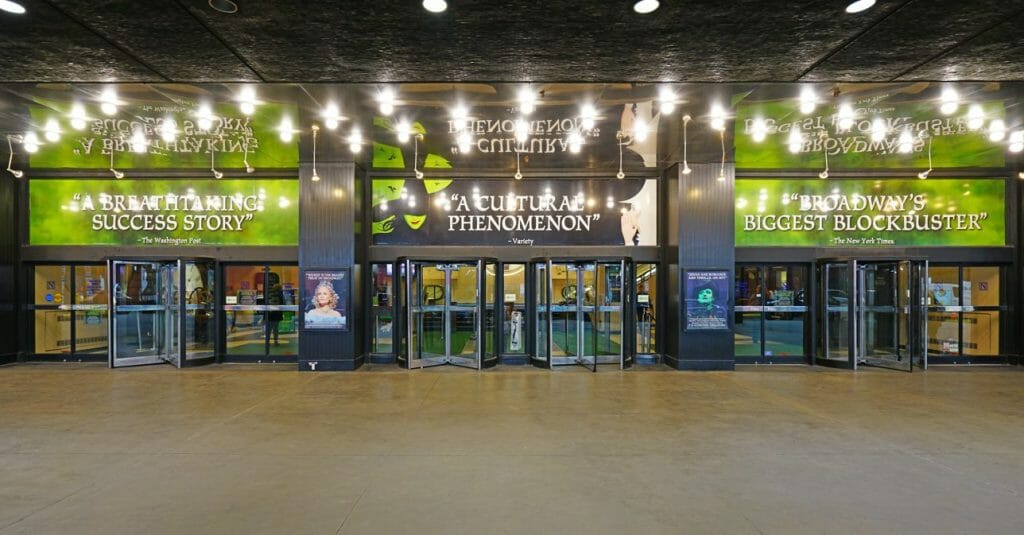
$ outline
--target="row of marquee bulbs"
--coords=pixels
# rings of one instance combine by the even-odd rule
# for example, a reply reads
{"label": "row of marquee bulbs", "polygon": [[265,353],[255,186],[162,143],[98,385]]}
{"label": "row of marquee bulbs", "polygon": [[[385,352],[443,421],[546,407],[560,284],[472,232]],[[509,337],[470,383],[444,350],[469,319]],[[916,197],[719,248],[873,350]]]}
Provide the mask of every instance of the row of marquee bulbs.
{"label": "row of marquee bulbs", "polygon": [[[536,108],[536,91],[525,85],[518,94],[520,116],[515,123],[515,139],[522,144],[529,137],[529,124],[526,119]],[[451,111],[459,152],[470,152],[472,138],[467,131],[470,111],[459,103]],[[260,102],[252,86],[244,86],[236,96],[240,111],[249,117]],[[328,102],[320,113],[326,129],[335,130],[345,118],[336,103]],[[108,116],[114,116],[122,104],[113,88],[107,87],[99,97],[101,111]],[[945,88],[940,98],[940,112],[951,116],[960,106],[960,98],[955,89]],[[209,103],[201,103],[195,113],[197,127],[201,130],[210,130],[216,118]],[[657,100],[661,114],[670,114],[675,108],[678,98],[670,87],[661,87]],[[69,123],[76,131],[85,129],[89,119],[82,103],[74,103],[68,115]],[[837,109],[837,125],[840,131],[850,130],[856,120],[853,107],[845,102]],[[179,132],[177,122],[171,117],[167,117],[154,129],[165,142],[174,142]],[[379,110],[385,116],[393,115],[396,105],[395,93],[388,87],[377,94]],[[811,114],[820,100],[811,87],[803,87],[799,97],[800,112]],[[986,121],[981,105],[974,104],[969,107],[966,117],[967,126],[973,130],[980,130]],[[597,116],[596,108],[589,101],[579,108],[582,130],[592,130]],[[993,143],[1007,139],[1007,127],[1002,119],[994,118],[989,122],[988,137]],[[710,126],[716,130],[725,130],[727,115],[721,104],[714,103],[709,114]],[[146,153],[149,142],[143,129],[135,129],[127,143],[135,153]],[[291,142],[297,132],[291,117],[284,115],[276,128],[282,141]],[[62,133],[59,121],[51,117],[43,125],[43,134],[47,142],[58,142]],[[870,133],[873,141],[883,141],[889,135],[888,126],[883,118],[877,116],[872,122]],[[764,119],[755,117],[750,130],[752,140],[762,142],[770,131]],[[29,154],[36,152],[42,142],[36,132],[28,131],[22,137],[22,145]],[[644,120],[636,120],[629,134],[637,141],[642,142],[648,137],[650,127]],[[1009,134],[1009,150],[1014,153],[1024,151],[1024,131],[1017,130]],[[346,140],[352,152],[359,152],[365,140],[358,128],[352,128]],[[407,142],[415,133],[411,125],[403,120],[396,125],[395,132],[399,142]],[[567,141],[571,152],[578,153],[584,141],[583,132],[571,132]],[[793,128],[788,140],[791,151],[798,152],[803,142],[803,133]],[[910,131],[900,133],[899,145],[901,152],[911,152],[914,141]]]}

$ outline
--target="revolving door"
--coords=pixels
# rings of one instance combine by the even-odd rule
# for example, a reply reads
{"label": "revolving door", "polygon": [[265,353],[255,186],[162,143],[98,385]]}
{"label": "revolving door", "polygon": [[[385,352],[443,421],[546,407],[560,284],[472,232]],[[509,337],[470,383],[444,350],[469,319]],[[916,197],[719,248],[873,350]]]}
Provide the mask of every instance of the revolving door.
{"label": "revolving door", "polygon": [[493,274],[496,261],[479,259],[434,261],[424,260],[399,259],[400,303],[404,325],[399,361],[409,369],[423,368],[448,364],[465,368],[480,369],[497,364],[497,349],[494,342],[495,322],[495,286]]}
{"label": "revolving door", "polygon": [[629,301],[632,263],[627,259],[603,260],[567,260],[535,259],[533,263],[535,294],[535,349],[532,362],[539,367],[578,365],[596,372],[600,364],[612,364],[622,369],[633,364],[630,329],[631,323],[626,316],[631,308]]}
{"label": "revolving door", "polygon": [[819,364],[856,369],[860,364],[909,371],[915,365],[927,367],[926,288],[927,261],[917,260],[854,260],[826,260],[819,263],[821,298],[822,346],[816,359]]}

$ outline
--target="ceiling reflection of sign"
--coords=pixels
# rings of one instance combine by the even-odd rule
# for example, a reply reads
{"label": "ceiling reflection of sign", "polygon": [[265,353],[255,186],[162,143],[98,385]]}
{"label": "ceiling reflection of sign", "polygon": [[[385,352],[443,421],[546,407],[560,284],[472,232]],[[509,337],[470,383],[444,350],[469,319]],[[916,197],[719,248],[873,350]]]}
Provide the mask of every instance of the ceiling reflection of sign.
{"label": "ceiling reflection of sign", "polygon": [[819,180],[740,179],[735,182],[735,237],[737,246],[878,247],[933,246],[1005,246],[1005,184],[1002,179],[895,179]]}

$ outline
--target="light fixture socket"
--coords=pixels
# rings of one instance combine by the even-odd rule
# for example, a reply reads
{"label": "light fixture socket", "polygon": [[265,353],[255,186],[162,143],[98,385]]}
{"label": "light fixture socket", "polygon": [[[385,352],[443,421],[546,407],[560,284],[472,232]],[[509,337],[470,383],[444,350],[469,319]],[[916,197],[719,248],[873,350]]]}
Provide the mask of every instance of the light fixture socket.
{"label": "light fixture socket", "polygon": [[521,180],[523,177],[524,176],[520,173],[522,172],[517,171],[513,176],[515,180]]}
{"label": "light fixture socket", "polygon": [[223,178],[223,173],[219,171],[214,169],[213,171],[213,175],[215,179],[219,179]]}
{"label": "light fixture socket", "polygon": [[687,175],[691,174],[692,173],[692,169],[688,164],[687,162],[683,162],[683,165],[682,174]]}
{"label": "light fixture socket", "polygon": [[422,171],[418,170],[416,170],[415,173],[415,178],[418,179],[422,180],[424,178],[424,174]]}
{"label": "light fixture socket", "polygon": [[621,170],[617,172],[616,177],[618,179],[624,179],[625,177],[625,173]]}
{"label": "light fixture socket", "polygon": [[255,172],[255,168],[247,163],[246,164],[245,169],[246,173],[251,174]]}
{"label": "light fixture socket", "polygon": [[918,175],[917,175],[919,179],[927,179],[931,171],[931,169],[920,172]]}
{"label": "light fixture socket", "polygon": [[827,170],[823,170],[823,171],[818,174],[820,175],[818,175],[820,179],[825,179],[829,178],[829,173]]}
{"label": "light fixture socket", "polygon": [[1022,180],[1024,180],[1024,171],[1020,171],[1022,172],[1018,172],[1018,178]]}
{"label": "light fixture socket", "polygon": [[317,174],[316,170],[314,169],[312,174],[310,178],[312,182],[316,182],[320,181],[321,177]]}
{"label": "light fixture socket", "polygon": [[125,177],[124,173],[115,169],[111,168],[110,170],[116,179],[121,179]]}

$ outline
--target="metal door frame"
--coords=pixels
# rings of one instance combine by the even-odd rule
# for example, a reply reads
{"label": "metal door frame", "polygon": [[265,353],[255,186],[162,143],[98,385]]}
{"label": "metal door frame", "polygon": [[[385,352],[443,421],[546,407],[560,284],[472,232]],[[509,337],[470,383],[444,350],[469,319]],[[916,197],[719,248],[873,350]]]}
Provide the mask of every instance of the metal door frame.
{"label": "metal door frame", "polygon": [[[920,367],[926,369],[928,361],[926,291],[928,268],[928,259],[913,257],[890,258],[857,257],[836,259],[818,259],[817,264],[821,284],[820,305],[822,317],[821,357],[815,352],[815,363],[824,365],[857,370],[860,364],[899,370],[903,369],[885,365],[884,359],[869,358],[865,353],[861,320],[861,315],[867,312],[860,304],[864,297],[860,269],[864,264],[894,264],[897,269],[894,287],[894,308],[898,319],[901,312],[907,313],[907,345],[908,359],[906,372],[912,371],[915,359]],[[847,301],[847,361],[828,359],[829,332],[828,285],[829,267],[846,263],[847,279],[850,291]],[[908,293],[907,306],[903,307],[899,299],[899,281],[898,268],[902,263],[908,267]],[[899,350],[899,324],[895,336],[895,347]]]}
{"label": "metal door frame", "polygon": [[[108,367],[115,368],[167,363],[179,368],[192,363],[187,357],[186,340],[187,302],[184,267],[186,262],[200,262],[212,264],[215,284],[213,295],[217,295],[217,263],[215,259],[203,257],[148,258],[144,257],[118,257],[107,259],[109,321],[108,326]],[[165,298],[172,297],[176,299],[167,299],[163,306],[166,335],[163,350],[151,356],[116,358],[119,342],[116,334],[117,318],[117,287],[115,283],[117,275],[116,266],[129,264],[159,264],[162,278],[165,274],[165,268],[171,267],[176,270],[172,278],[163,280],[161,293]],[[216,352],[216,340],[209,354],[199,357],[193,360],[214,360]],[[213,321],[217,321],[215,297],[210,304]],[[216,322],[212,328],[215,337],[220,333]],[[146,305],[126,305],[132,307]],[[175,284],[167,285],[168,280]],[[160,310],[152,307],[153,311]],[[147,305],[155,307],[160,305]]]}
{"label": "metal door frame", "polygon": [[[529,261],[535,278],[538,274],[537,266],[544,265],[547,301],[537,304],[546,306],[547,316],[546,325],[534,325],[535,329],[545,328],[546,338],[546,358],[540,358],[535,355],[530,358],[548,369],[556,366],[579,365],[596,372],[599,364],[618,364],[621,370],[633,365],[633,354],[627,350],[627,343],[636,343],[628,335],[627,326],[633,317],[627,317],[632,308],[631,303],[632,286],[629,282],[632,271],[628,269],[632,264],[632,260],[627,257],[610,258],[536,258]],[[620,304],[617,308],[619,313],[620,346],[618,355],[599,356],[595,345],[593,355],[585,355],[585,341],[583,336],[585,316],[584,293],[584,279],[580,272],[580,266],[593,266],[595,281],[598,273],[598,265],[614,265],[619,264],[620,284]],[[577,270],[575,309],[577,334],[576,341],[576,355],[567,357],[552,357],[553,315],[552,311],[553,275],[553,268],[555,264],[576,266]],[[601,312],[596,297],[595,302],[591,307],[594,314]],[[533,315],[536,320],[539,311],[535,310]],[[586,358],[593,358],[592,362],[585,362]],[[535,344],[535,351],[540,345]]]}
{"label": "metal door frame", "polygon": [[[403,360],[407,369],[419,369],[449,364],[461,367],[482,370],[486,340],[484,334],[484,327],[486,308],[486,292],[483,287],[486,282],[486,275],[483,271],[488,261],[497,263],[494,259],[477,258],[470,259],[427,260],[404,257],[397,260],[398,269],[403,271],[401,283],[403,290],[403,315],[406,322],[405,329],[406,340],[404,350],[398,349],[399,360]],[[451,324],[457,310],[453,310],[451,288],[451,269],[444,269],[445,291],[444,302],[441,310],[444,320],[444,355],[435,357],[413,358],[413,342],[421,339],[423,330],[419,328],[420,338],[413,337],[416,308],[422,308],[422,292],[423,286],[422,267],[430,264],[447,267],[464,265],[474,267],[476,271],[476,290],[474,332],[476,338],[475,351],[475,358],[452,355],[451,342]],[[412,303],[412,276],[414,263],[420,269],[417,278],[419,303]]]}

